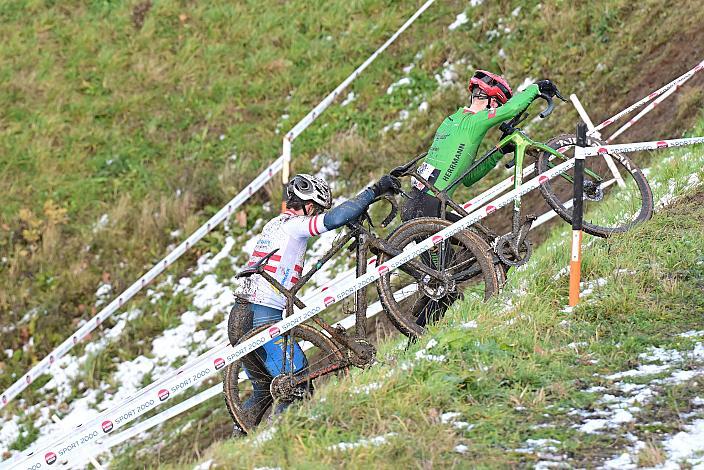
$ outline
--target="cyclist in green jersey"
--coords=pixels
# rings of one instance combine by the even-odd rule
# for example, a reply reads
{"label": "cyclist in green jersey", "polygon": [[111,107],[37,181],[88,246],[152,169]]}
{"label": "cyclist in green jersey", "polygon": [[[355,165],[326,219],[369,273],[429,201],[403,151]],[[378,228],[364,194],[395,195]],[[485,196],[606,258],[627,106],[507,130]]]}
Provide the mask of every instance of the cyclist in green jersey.
{"label": "cyclist in green jersey", "polygon": [[[454,114],[447,117],[437,130],[432,144],[418,170],[420,175],[424,177],[439,190],[445,189],[460,175],[466,171],[474,162],[478,148],[488,130],[514,117],[526,109],[540,93],[553,97],[557,89],[550,80],[541,80],[513,96],[510,85],[503,77],[486,71],[478,70],[470,81],[468,89],[471,94],[470,107],[460,107]],[[440,201],[436,198],[419,182],[414,179],[410,197],[402,209],[402,220],[408,220],[425,216],[436,217],[440,215]],[[485,176],[498,162],[504,156],[501,152],[497,152],[463,178],[462,184],[469,187]],[[449,192],[450,197],[458,186],[454,186]]]}

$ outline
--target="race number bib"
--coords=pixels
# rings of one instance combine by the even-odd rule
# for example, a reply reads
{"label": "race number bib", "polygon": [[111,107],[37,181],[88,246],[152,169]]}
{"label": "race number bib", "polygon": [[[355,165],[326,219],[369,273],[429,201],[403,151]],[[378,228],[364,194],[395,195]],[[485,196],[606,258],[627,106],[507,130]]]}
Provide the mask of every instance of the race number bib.
{"label": "race number bib", "polygon": [[[436,168],[426,162],[424,162],[419,166],[417,170],[418,174],[427,180],[429,179],[435,169]],[[411,179],[412,185],[416,188],[421,191],[425,189],[425,185],[421,182],[416,179],[417,178],[412,177]]]}

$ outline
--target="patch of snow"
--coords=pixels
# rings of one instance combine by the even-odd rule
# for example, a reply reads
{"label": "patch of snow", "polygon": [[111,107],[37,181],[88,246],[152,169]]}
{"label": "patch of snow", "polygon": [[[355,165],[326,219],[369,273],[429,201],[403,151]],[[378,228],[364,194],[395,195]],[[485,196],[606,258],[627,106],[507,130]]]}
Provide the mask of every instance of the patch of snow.
{"label": "patch of snow", "polygon": [[92,229],[93,233],[96,233],[102,230],[107,226],[109,222],[109,218],[108,214],[102,214],[102,215],[98,221],[94,224]]}
{"label": "patch of snow", "polygon": [[98,288],[95,293],[96,301],[94,306],[98,307],[104,304],[112,293],[112,285],[109,283],[105,283],[101,282]]}
{"label": "patch of snow", "polygon": [[391,94],[398,88],[409,85],[412,83],[412,79],[408,77],[404,77],[392,84],[387,88],[386,92],[387,94]]}
{"label": "patch of snow", "polygon": [[458,15],[457,14],[455,21],[448,26],[448,29],[452,31],[456,29],[464,24],[466,24],[469,20],[465,12],[462,13]]}
{"label": "patch of snow", "polygon": [[424,113],[428,111],[429,110],[429,106],[428,102],[424,101],[418,106],[418,112]]}
{"label": "patch of snow", "polygon": [[352,393],[357,394],[368,394],[372,391],[380,389],[383,385],[377,382],[374,382],[369,384],[357,387],[352,388]]}
{"label": "patch of snow", "polygon": [[345,99],[341,102],[341,106],[346,106],[356,99],[356,94],[352,91],[353,92],[349,92]]}
{"label": "patch of snow", "polygon": [[211,258],[209,252],[198,259],[198,265],[194,273],[196,275],[200,275],[212,271],[216,268],[220,261],[228,257],[235,244],[235,240],[230,236],[228,236],[222,249],[215,256]]}
{"label": "patch of snow", "polygon": [[527,87],[536,82],[536,79],[529,77],[528,77],[518,86],[517,91],[520,92],[526,89]]}
{"label": "patch of snow", "polygon": [[443,69],[438,73],[434,75],[436,82],[442,87],[448,87],[453,85],[459,79],[459,75],[455,69],[457,63],[459,65],[466,63],[463,59],[454,63],[447,61],[443,64]]}
{"label": "patch of snow", "polygon": [[192,469],[195,470],[209,470],[211,467],[213,463],[213,459],[211,459],[197,465]]}
{"label": "patch of snow", "polygon": [[383,435],[374,437],[367,439],[361,439],[355,442],[348,443],[346,442],[342,442],[328,447],[328,450],[339,451],[345,451],[361,447],[375,446],[379,446],[387,443],[389,438],[395,436],[397,433],[392,432]]}
{"label": "patch of snow", "polygon": [[440,420],[442,424],[448,424],[453,422],[457,420],[457,418],[461,417],[461,413],[457,412],[445,412],[447,413],[443,413],[440,417]]}
{"label": "patch of snow", "polygon": [[678,336],[687,338],[704,336],[704,330],[689,330],[689,331],[679,334]]}
{"label": "patch of snow", "polygon": [[473,329],[478,327],[478,324],[476,320],[471,320],[460,325],[460,328],[465,329]]}
{"label": "patch of snow", "polygon": [[20,435],[20,428],[18,424],[19,418],[20,417],[14,416],[9,421],[5,421],[0,429],[0,450],[10,449],[9,448],[17,439]]}
{"label": "patch of snow", "polygon": [[461,444],[460,445],[456,445],[453,450],[457,453],[464,454],[468,452],[469,451],[469,447],[465,445]]}
{"label": "patch of snow", "polygon": [[667,454],[667,460],[663,465],[664,468],[681,468],[679,463],[685,463],[689,466],[700,468],[704,465],[704,419],[697,419],[692,424],[684,426],[684,430],[670,437],[663,441],[663,447]]}
{"label": "patch of snow", "polygon": [[274,425],[271,427],[266,429],[257,434],[252,441],[252,445],[256,447],[270,440],[276,435],[277,429]]}

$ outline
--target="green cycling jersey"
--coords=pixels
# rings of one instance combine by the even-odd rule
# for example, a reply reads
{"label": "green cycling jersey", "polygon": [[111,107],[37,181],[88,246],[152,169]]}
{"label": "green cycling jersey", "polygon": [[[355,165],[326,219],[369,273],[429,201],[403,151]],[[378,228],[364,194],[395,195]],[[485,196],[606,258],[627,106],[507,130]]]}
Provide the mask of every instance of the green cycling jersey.
{"label": "green cycling jersey", "polygon": [[[517,94],[500,107],[488,109],[472,114],[468,108],[461,108],[444,120],[437,130],[432,144],[422,164],[418,170],[420,174],[431,182],[438,190],[443,190],[472,165],[476,157],[477,150],[488,130],[514,117],[527,108],[539,93],[538,85],[530,85],[526,90]],[[504,155],[497,152],[467,175],[462,182],[465,186],[469,187],[485,176]],[[450,196],[458,186],[456,184],[450,192]]]}

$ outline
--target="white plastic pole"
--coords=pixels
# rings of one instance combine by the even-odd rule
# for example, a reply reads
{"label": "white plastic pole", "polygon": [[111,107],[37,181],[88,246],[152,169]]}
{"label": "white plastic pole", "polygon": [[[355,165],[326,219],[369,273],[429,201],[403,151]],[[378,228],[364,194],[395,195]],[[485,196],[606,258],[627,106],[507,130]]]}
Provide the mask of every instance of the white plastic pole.
{"label": "white plastic pole", "polygon": [[[581,103],[575,94],[571,94],[570,99],[577,110],[584,123],[586,124],[589,131],[588,135],[592,135],[598,139],[601,139],[601,135],[599,131],[596,130],[594,125]],[[625,187],[625,183],[622,178],[619,171],[610,155],[606,154],[604,158],[610,171],[618,183],[618,186]]]}

